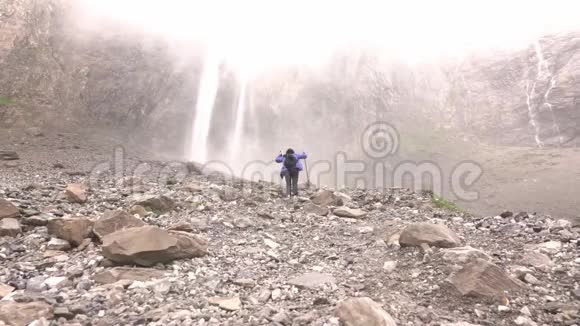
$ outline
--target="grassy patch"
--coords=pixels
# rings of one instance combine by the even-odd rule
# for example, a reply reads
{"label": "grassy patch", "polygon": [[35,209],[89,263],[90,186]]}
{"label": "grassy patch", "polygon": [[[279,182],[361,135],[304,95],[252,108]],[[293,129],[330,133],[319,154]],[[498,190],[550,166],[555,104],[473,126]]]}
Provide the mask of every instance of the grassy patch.
{"label": "grassy patch", "polygon": [[14,103],[14,100],[8,97],[0,96],[0,106],[4,106],[9,105]]}
{"label": "grassy patch", "polygon": [[442,197],[432,194],[432,201],[435,207],[437,208],[446,210],[458,213],[465,213],[465,211],[454,203]]}

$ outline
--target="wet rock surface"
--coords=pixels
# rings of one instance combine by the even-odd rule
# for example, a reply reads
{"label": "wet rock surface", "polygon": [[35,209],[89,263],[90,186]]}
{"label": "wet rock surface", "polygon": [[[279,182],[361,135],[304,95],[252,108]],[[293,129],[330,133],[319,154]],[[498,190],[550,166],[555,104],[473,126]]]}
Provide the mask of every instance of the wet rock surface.
{"label": "wet rock surface", "polygon": [[[578,240],[579,228],[572,223],[560,222],[557,217],[529,214],[477,217],[435,208],[429,196],[402,189],[321,191],[302,189],[299,198],[283,199],[278,185],[265,183],[241,184],[235,181],[225,184],[221,179],[193,172],[180,181],[168,184],[153,173],[131,179],[103,171],[90,186],[86,202],[70,202],[63,191],[71,184],[84,184],[95,162],[112,159],[110,149],[89,143],[78,149],[67,149],[76,155],[54,155],[55,149],[44,145],[20,150],[23,170],[17,174],[0,165],[0,203],[10,202],[7,216],[20,222],[21,233],[0,238],[0,320],[6,324],[69,325],[389,325],[578,325],[580,267]],[[340,207],[367,212],[363,218],[342,217],[335,214]],[[126,220],[139,221],[136,226],[116,222],[124,220],[104,218],[120,210]],[[144,158],[129,151],[126,164],[128,171]],[[152,171],[164,169],[163,161],[148,161]],[[96,234],[98,220],[106,231],[100,240]],[[142,200],[169,198],[168,205]],[[61,137],[45,133],[39,142],[55,137],[55,144]],[[60,162],[66,169],[53,167]]]}

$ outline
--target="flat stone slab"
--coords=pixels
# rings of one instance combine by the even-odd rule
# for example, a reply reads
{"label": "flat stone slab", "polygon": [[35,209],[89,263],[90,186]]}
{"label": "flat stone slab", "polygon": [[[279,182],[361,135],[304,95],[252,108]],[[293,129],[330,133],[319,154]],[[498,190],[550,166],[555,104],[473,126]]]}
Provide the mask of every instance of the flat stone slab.
{"label": "flat stone slab", "polygon": [[218,306],[222,309],[229,311],[233,311],[240,310],[241,308],[241,300],[237,297],[210,297],[212,298],[208,298],[208,302],[213,305],[217,305]]}
{"label": "flat stone slab", "polygon": [[312,273],[307,273],[297,277],[292,278],[288,282],[288,284],[293,285],[297,287],[302,288],[314,289],[325,284],[336,283],[336,279],[331,275],[314,272],[310,272]]}

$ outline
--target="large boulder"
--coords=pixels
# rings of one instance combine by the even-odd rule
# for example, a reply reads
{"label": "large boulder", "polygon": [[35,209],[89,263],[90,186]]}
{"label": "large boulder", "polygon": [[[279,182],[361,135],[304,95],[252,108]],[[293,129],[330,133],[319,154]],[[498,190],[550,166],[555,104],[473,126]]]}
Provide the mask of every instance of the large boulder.
{"label": "large boulder", "polygon": [[15,237],[22,232],[22,230],[20,224],[18,220],[13,218],[5,218],[0,220],[0,237],[7,236],[11,237]]}
{"label": "large boulder", "polygon": [[96,221],[94,225],[93,231],[98,238],[102,240],[106,235],[113,233],[120,230],[129,228],[145,226],[146,223],[125,211],[123,210],[116,210],[112,211],[106,211],[101,218]]}
{"label": "large boulder", "polygon": [[49,320],[53,318],[53,309],[51,305],[43,301],[24,302],[2,301],[0,304],[0,321],[10,326],[26,326],[38,319],[44,318]]}
{"label": "large boulder", "polygon": [[365,297],[353,298],[342,301],[337,305],[336,314],[344,326],[396,326],[396,323],[392,316],[384,310],[380,305],[369,298]]}
{"label": "large boulder", "polygon": [[319,191],[311,197],[311,201],[315,204],[321,206],[341,206],[344,204],[343,199],[338,196],[334,194],[334,192],[327,190],[322,190],[320,191]]}
{"label": "large boulder", "polygon": [[21,215],[18,208],[9,201],[4,199],[0,199],[0,220],[6,218],[17,218]]}
{"label": "large boulder", "polygon": [[510,276],[498,266],[483,259],[477,259],[466,265],[460,270],[449,278],[448,280],[461,295],[477,297],[494,297],[503,295],[507,291],[519,291],[522,287],[520,282]]}
{"label": "large boulder", "polygon": [[83,185],[79,184],[70,184],[66,187],[65,192],[65,194],[70,203],[83,203],[87,201],[87,198],[86,189]]}
{"label": "large boulder", "polygon": [[170,198],[166,196],[163,195],[159,196],[147,196],[143,198],[136,201],[133,205],[139,205],[147,209],[156,213],[163,213],[171,211],[176,207],[176,203]]}
{"label": "large boulder", "polygon": [[207,241],[192,234],[174,231],[166,231],[154,226],[144,226],[120,230],[103,237],[102,253],[105,257],[114,262],[122,264],[134,264],[144,266],[152,266],[158,263],[166,263],[178,259],[198,257],[206,255],[208,245]]}
{"label": "large boulder", "polygon": [[66,218],[52,219],[47,222],[48,233],[56,237],[67,241],[74,246],[80,245],[83,240],[91,237],[93,229],[93,221],[85,217],[68,217]]}
{"label": "large boulder", "polygon": [[402,232],[399,239],[400,246],[420,246],[424,243],[430,246],[445,248],[450,248],[459,246],[461,242],[458,236],[446,226],[441,224],[421,223],[416,223],[407,226]]}
{"label": "large boulder", "polygon": [[359,209],[355,209],[344,206],[338,208],[333,211],[333,214],[340,217],[353,218],[362,218],[366,216],[367,212],[363,210]]}

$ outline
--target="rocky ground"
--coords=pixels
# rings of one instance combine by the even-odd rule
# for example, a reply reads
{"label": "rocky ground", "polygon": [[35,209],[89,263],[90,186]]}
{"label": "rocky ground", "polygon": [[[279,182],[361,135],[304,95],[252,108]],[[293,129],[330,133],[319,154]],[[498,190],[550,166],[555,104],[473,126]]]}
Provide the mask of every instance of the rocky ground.
{"label": "rocky ground", "polygon": [[0,140],[0,324],[13,325],[450,325],[580,325],[580,275],[579,240],[580,226],[577,222],[523,212],[498,212],[497,216],[476,217],[433,207],[430,194],[416,194],[401,188],[383,191],[302,189],[300,198],[282,199],[278,184],[233,182],[216,174],[200,174],[195,165],[159,161],[141,150],[114,150],[114,140],[69,134],[53,134],[30,130],[25,134],[6,134]]}

